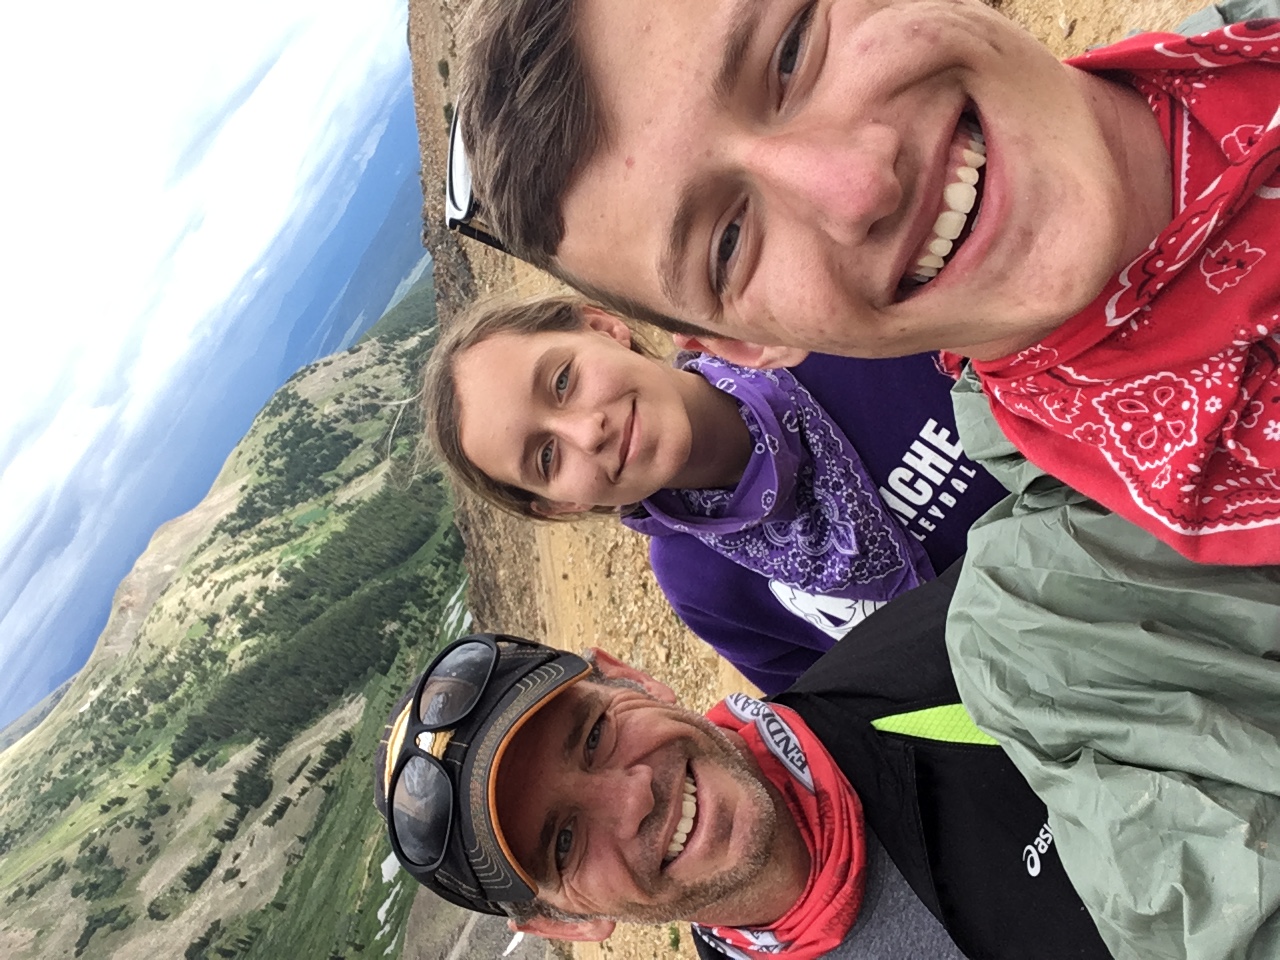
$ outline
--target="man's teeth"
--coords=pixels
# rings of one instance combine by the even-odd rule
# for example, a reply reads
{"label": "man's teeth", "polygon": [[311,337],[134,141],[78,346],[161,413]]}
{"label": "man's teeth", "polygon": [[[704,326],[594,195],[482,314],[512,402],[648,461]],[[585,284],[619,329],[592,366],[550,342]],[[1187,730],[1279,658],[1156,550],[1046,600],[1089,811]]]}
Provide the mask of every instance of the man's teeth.
{"label": "man's teeth", "polygon": [[956,240],[963,232],[977,199],[977,185],[980,179],[979,169],[986,163],[986,152],[983,133],[974,125],[965,120],[964,128],[953,152],[951,163],[955,165],[942,196],[943,211],[937,216],[932,234],[923,245],[908,278],[920,284],[930,281],[943,268]]}
{"label": "man's teeth", "polygon": [[685,844],[695,822],[697,811],[696,789],[693,779],[686,774],[683,787],[682,814],[664,858],[664,864],[669,863],[675,859],[684,849]]}

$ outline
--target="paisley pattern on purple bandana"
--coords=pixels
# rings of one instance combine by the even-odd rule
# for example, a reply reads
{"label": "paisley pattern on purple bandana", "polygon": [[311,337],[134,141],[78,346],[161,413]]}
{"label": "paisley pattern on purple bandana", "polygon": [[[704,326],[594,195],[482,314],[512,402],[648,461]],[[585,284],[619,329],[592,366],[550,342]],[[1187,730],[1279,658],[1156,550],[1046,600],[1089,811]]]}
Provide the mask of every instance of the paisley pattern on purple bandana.
{"label": "paisley pattern on purple bandana", "polygon": [[883,504],[854,447],[803,385],[789,371],[742,368],[710,355],[684,354],[677,362],[684,369],[696,372],[736,400],[754,443],[749,462],[736,488],[688,490],[663,489],[641,503],[644,513],[623,518],[627,525],[651,536],[666,531],[688,533],[743,567],[806,592],[869,600],[887,600],[935,576],[923,546],[903,529]]}

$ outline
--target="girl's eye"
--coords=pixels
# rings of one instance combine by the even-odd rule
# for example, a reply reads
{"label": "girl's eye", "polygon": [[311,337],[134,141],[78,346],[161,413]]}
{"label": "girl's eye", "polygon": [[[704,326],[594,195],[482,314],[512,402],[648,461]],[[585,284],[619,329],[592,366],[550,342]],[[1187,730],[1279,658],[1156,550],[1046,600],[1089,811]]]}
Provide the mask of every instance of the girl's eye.
{"label": "girl's eye", "polygon": [[786,36],[778,53],[777,73],[784,89],[798,65],[813,14],[813,5],[810,5],[801,13]]}
{"label": "girl's eye", "polygon": [[717,294],[723,293],[728,283],[729,264],[738,247],[741,233],[741,215],[727,226],[721,234],[717,244],[714,272],[714,286]]}
{"label": "girl's eye", "polygon": [[540,476],[545,479],[549,476],[554,454],[553,443],[549,442],[540,449],[538,456],[538,464]]}
{"label": "girl's eye", "polygon": [[570,371],[567,365],[558,374],[554,383],[554,390],[557,397],[561,397],[567,391],[569,384]]}
{"label": "girl's eye", "polygon": [[571,826],[565,825],[556,836],[555,851],[555,859],[557,870],[563,871],[573,845],[573,831]]}

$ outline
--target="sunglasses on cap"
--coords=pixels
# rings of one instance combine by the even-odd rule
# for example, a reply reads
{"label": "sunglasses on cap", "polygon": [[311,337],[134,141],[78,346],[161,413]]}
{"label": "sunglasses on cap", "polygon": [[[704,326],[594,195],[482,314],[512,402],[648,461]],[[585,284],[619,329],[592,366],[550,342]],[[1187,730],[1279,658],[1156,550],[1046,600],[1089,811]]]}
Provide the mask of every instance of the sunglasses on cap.
{"label": "sunglasses on cap", "polygon": [[397,858],[415,873],[433,873],[445,858],[454,817],[455,795],[453,784],[441,761],[451,731],[473,711],[486,688],[498,658],[496,642],[490,635],[469,636],[442,651],[423,674],[409,702],[400,749],[386,789],[389,838]]}
{"label": "sunglasses on cap", "polygon": [[459,121],[460,112],[455,110],[451,123],[446,178],[446,225],[457,232],[505,253],[509,252],[503,243],[493,235],[483,221],[478,200],[473,193],[470,165],[462,139]]}

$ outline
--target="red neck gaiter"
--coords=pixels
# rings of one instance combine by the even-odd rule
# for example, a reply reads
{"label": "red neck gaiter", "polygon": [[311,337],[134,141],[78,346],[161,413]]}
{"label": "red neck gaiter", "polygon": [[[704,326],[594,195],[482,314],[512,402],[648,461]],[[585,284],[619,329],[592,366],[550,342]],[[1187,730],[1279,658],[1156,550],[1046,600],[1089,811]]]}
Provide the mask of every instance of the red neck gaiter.
{"label": "red neck gaiter", "polygon": [[763,927],[741,928],[695,925],[702,936],[719,944],[730,957],[761,957],[785,953],[789,960],[812,960],[830,951],[845,938],[857,917],[864,890],[866,848],[861,801],[823,745],[794,710],[736,693],[717,705],[706,715],[715,725],[740,735],[770,782],[781,792],[809,851],[812,865],[808,882],[797,902],[776,923]]}

